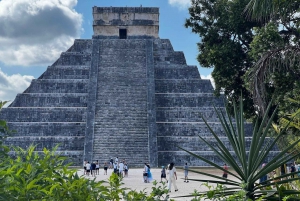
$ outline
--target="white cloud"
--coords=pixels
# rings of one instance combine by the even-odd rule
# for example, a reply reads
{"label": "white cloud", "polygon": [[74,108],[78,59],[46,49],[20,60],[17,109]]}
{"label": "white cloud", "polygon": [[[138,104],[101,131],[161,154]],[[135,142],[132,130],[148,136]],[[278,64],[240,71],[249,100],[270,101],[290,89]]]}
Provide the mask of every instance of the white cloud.
{"label": "white cloud", "polygon": [[[30,84],[32,79],[34,79],[34,77],[29,75],[25,75],[15,74],[11,75],[11,76],[4,73],[0,67],[0,101],[10,101],[9,104],[14,100],[16,96],[18,93],[22,93]],[[6,105],[7,107],[8,105],[8,104]]]}
{"label": "white cloud", "polygon": [[189,7],[191,2],[190,1],[192,0],[168,0],[168,1],[170,5],[178,7],[184,9],[182,8],[186,8]]}
{"label": "white cloud", "polygon": [[212,78],[211,74],[207,75],[208,76],[201,75],[201,79],[209,79],[210,80],[212,84],[214,89],[215,89],[215,83],[213,77]]}
{"label": "white cloud", "polygon": [[81,31],[82,19],[82,15],[76,12],[73,8],[77,3],[77,0],[1,0],[0,5],[0,61],[7,65],[19,65],[23,66],[34,65],[48,64],[55,61],[59,56],[60,53],[67,50],[73,43],[74,39],[79,37]]}

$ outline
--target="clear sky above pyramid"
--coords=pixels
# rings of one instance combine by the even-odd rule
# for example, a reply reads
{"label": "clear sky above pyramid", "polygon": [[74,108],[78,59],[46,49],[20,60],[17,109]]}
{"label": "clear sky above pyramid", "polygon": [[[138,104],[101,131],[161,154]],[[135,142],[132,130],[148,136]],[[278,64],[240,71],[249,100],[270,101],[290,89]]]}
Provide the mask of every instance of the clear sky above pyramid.
{"label": "clear sky above pyramid", "polygon": [[76,38],[90,39],[93,35],[92,24],[92,6],[105,7],[138,7],[142,5],[144,7],[160,7],[160,38],[170,39],[173,46],[176,51],[183,51],[187,60],[187,65],[197,65],[203,78],[209,78],[212,69],[201,68],[196,60],[198,52],[196,43],[200,41],[200,37],[195,34],[191,33],[191,30],[184,27],[185,19],[189,17],[188,10],[189,0],[12,0],[0,0],[0,100],[13,100],[17,93],[22,93],[29,86],[31,79],[38,78],[46,69],[50,65],[59,57],[60,53],[67,50],[73,43]]}

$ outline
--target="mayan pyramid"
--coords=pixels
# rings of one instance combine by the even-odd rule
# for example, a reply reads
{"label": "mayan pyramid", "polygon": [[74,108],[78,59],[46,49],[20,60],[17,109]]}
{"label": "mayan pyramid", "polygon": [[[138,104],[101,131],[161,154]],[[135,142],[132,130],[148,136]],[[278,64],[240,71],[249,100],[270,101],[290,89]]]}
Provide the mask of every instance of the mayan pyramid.
{"label": "mayan pyramid", "polygon": [[[174,51],[169,39],[159,39],[159,8],[153,7],[93,7],[93,26],[94,34],[92,39],[79,39],[50,66],[38,79],[34,79],[29,87],[22,93],[18,95],[8,108],[4,108],[0,115],[0,119],[6,119],[11,129],[18,131],[15,135],[7,139],[6,144],[15,145],[25,148],[32,144],[37,144],[37,151],[41,151],[45,147],[50,149],[59,144],[58,153],[66,156],[76,165],[81,165],[84,160],[99,160],[101,164],[113,157],[126,160],[130,166],[141,166],[145,162],[149,162],[153,166],[157,166],[167,164],[173,161],[179,165],[187,162],[192,166],[203,166],[207,164],[190,156],[176,147],[178,145],[219,163],[223,163],[211,150],[200,141],[198,135],[205,137],[209,141],[213,140],[209,131],[202,120],[200,114],[204,116],[224,142],[228,143],[212,105],[225,109],[223,99],[213,96],[213,88],[210,80],[201,79],[197,67],[187,65],[183,52]],[[247,128],[251,134],[252,126],[247,123]]]}

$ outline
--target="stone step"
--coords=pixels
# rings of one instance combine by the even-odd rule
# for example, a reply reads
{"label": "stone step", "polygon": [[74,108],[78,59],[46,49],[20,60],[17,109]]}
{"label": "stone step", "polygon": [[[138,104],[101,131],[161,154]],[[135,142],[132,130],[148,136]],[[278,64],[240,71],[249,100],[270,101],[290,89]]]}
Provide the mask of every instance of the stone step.
{"label": "stone step", "polygon": [[211,93],[213,92],[213,88],[211,84],[210,80],[196,79],[188,79],[190,80],[184,79],[166,79],[164,80],[155,80],[155,92],[158,93]]}
{"label": "stone step", "polygon": [[155,95],[156,105],[158,108],[169,107],[209,107],[213,106],[218,107],[224,107],[224,102],[223,98],[213,96],[213,94],[208,94],[211,96],[205,95],[207,96],[199,96],[199,94],[194,94],[190,93],[192,94],[157,94]]}
{"label": "stone step", "polygon": [[199,74],[197,66],[185,66],[179,65],[181,66],[176,68],[170,67],[164,67],[158,68],[160,67],[155,67],[155,73],[154,71],[155,77],[155,79],[200,79],[200,74]]}
{"label": "stone step", "polygon": [[88,53],[92,53],[92,42],[94,42],[90,39],[75,39],[74,43],[67,51],[67,52],[71,52]]}
{"label": "stone step", "polygon": [[16,107],[14,106],[23,107],[87,107],[87,94],[85,93],[78,93],[68,94],[60,93],[62,94],[56,93],[21,93],[23,94],[18,94],[13,102],[10,106],[11,107]]}
{"label": "stone step", "polygon": [[[212,135],[210,131],[204,122],[194,122],[182,123],[180,122],[170,123],[166,122],[168,123],[156,123],[157,129],[157,135],[158,137],[169,136],[175,136],[173,137],[182,136],[196,136],[200,135],[203,137],[211,137]],[[214,122],[207,122],[210,126],[218,136],[225,136],[225,133],[221,123],[218,121]],[[244,127],[246,134],[247,138],[252,136],[253,129],[252,124],[248,123],[245,123]]]}
{"label": "stone step", "polygon": [[103,39],[105,40],[101,40],[101,50],[114,49],[115,51],[120,50],[128,50],[133,51],[141,49],[141,50],[145,50],[146,46],[146,40],[142,39],[125,40],[113,39]]}
{"label": "stone step", "polygon": [[173,52],[163,52],[166,54],[162,54],[162,52],[156,52],[152,53],[154,54],[153,59],[154,57],[154,65],[171,64],[175,64],[186,65],[186,62],[184,54],[182,51],[175,51]]}
{"label": "stone step", "polygon": [[13,123],[8,123],[9,128],[13,128],[16,132],[13,135],[14,137],[26,135],[31,136],[37,136],[41,137],[46,136],[75,136],[73,137],[80,136],[84,136],[85,134],[85,130],[86,124],[85,122],[79,123],[66,122],[62,123],[39,122],[34,122],[26,123],[17,122]]}
{"label": "stone step", "polygon": [[[210,147],[198,137],[175,136],[174,136],[170,136],[166,137],[160,137],[157,139],[157,143],[158,151],[180,151],[182,150],[177,147],[179,147],[183,148],[189,151],[212,151]],[[228,138],[226,137],[220,137],[220,139],[226,148],[230,151],[234,151]],[[214,137],[204,137],[205,140],[212,145],[217,144],[217,142]],[[250,148],[251,143],[252,139],[253,138],[249,137],[245,139],[246,150],[249,150]],[[268,143],[270,138],[264,142]]]}
{"label": "stone step", "polygon": [[53,67],[48,67],[47,69],[39,79],[89,79],[90,67],[86,66],[51,66]]}
{"label": "stone step", "polygon": [[91,65],[91,54],[82,52],[63,52],[60,56],[60,58],[52,65],[68,65],[66,66],[73,65],[87,65],[87,66]]}
{"label": "stone step", "polygon": [[[156,121],[159,122],[203,122],[201,115],[202,116],[203,116],[206,121],[217,122],[218,122],[218,118],[217,114],[214,109],[215,108],[209,107],[198,107],[188,108],[176,107],[178,108],[173,107],[171,108],[157,108],[156,115]],[[220,111],[225,112],[225,108],[220,108],[219,107]]]}
{"label": "stone step", "polygon": [[56,79],[33,79],[31,84],[30,85],[24,92],[25,93],[87,93],[88,89],[87,90],[89,80],[87,79],[60,79],[62,80]]}
{"label": "stone step", "polygon": [[6,120],[8,122],[85,122],[86,120],[86,108],[53,108],[49,107],[47,108],[3,108],[1,111],[0,115],[0,119]]}

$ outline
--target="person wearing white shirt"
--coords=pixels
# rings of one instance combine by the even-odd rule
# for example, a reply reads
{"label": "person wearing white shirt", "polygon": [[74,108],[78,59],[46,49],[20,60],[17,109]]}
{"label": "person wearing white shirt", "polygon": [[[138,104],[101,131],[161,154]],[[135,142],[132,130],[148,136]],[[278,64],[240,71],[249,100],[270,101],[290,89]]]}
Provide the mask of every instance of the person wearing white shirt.
{"label": "person wearing white shirt", "polygon": [[87,176],[89,176],[91,168],[91,163],[90,165],[89,160],[86,165],[86,172]]}
{"label": "person wearing white shirt", "polygon": [[123,177],[123,173],[124,165],[122,161],[119,163],[119,176],[122,177]]}
{"label": "person wearing white shirt", "polygon": [[176,183],[177,178],[176,169],[174,166],[174,163],[170,163],[168,167],[168,175],[169,173],[168,186],[169,192],[171,192],[171,186],[173,183],[175,190],[175,192],[179,190],[178,189]]}

